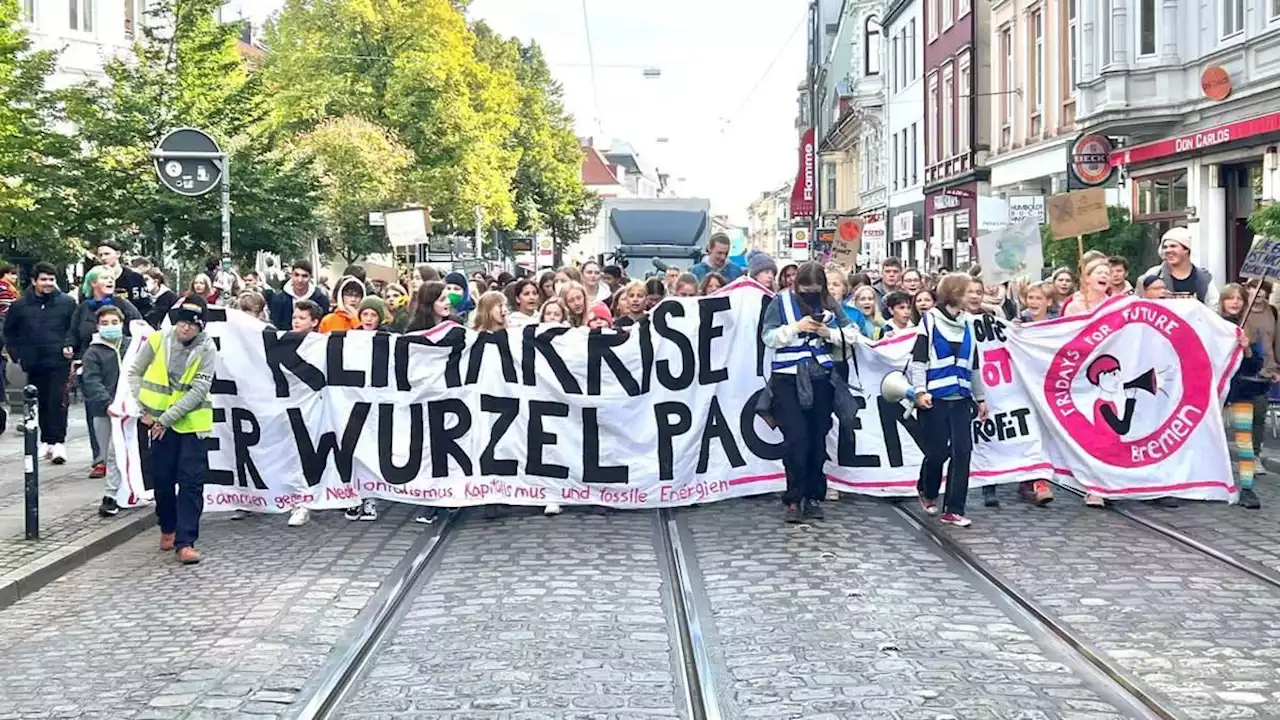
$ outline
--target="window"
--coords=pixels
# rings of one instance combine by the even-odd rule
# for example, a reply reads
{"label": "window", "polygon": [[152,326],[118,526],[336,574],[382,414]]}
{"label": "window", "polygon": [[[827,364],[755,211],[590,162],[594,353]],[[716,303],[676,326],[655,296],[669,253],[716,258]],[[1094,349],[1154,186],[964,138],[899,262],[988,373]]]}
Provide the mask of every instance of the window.
{"label": "window", "polygon": [[878,75],[880,71],[881,59],[881,28],[877,18],[873,16],[866,19],[865,28],[864,61],[865,73],[869,76]]}
{"label": "window", "polygon": [[941,26],[942,30],[949,29],[953,23],[954,0],[941,0]]}
{"label": "window", "polygon": [[1031,73],[1030,83],[1031,81],[1030,95],[1033,101],[1032,111],[1033,115],[1040,114],[1044,108],[1045,84],[1044,62],[1045,58],[1044,37],[1044,17],[1042,11],[1037,10],[1031,14],[1029,19],[1030,29],[1029,36],[1032,42]]}
{"label": "window", "polygon": [[958,4],[957,17],[960,18],[964,17],[971,9],[971,0],[958,0]]}
{"label": "window", "polygon": [[133,38],[146,13],[146,0],[123,0],[125,8],[125,17],[124,22],[125,36],[128,38]]}
{"label": "window", "polygon": [[27,22],[34,22],[35,16],[35,0],[23,0],[21,18]]}
{"label": "window", "polygon": [[938,131],[941,106],[939,95],[938,76],[936,72],[930,74],[928,80],[928,93],[927,126],[925,138],[925,163],[931,165],[939,162],[940,148]]}
{"label": "window", "polygon": [[1076,86],[1078,82],[1078,33],[1077,10],[1077,0],[1068,0],[1067,5],[1068,31],[1068,69],[1067,76],[1068,80],[1067,97],[1074,97],[1076,93]]}
{"label": "window", "polygon": [[900,36],[894,36],[891,45],[892,49],[891,64],[890,70],[892,78],[891,86],[894,93],[898,92],[902,85],[902,76],[904,68],[900,57],[901,49]]}
{"label": "window", "polygon": [[1007,147],[1011,141],[1011,131],[1015,110],[1014,105],[1016,85],[1012,28],[1007,27],[1000,31],[1000,50],[1003,61],[1001,84],[1000,90],[1002,94],[1002,98],[1000,115],[1001,121],[1001,147]]}
{"label": "window", "polygon": [[894,133],[892,136],[891,161],[892,165],[892,188],[897,190],[900,175],[899,170],[899,164],[901,160],[899,156],[898,137],[898,133]]}
{"label": "window", "polygon": [[[1139,56],[1146,56],[1156,54],[1157,16],[1159,10],[1156,0],[1139,0],[1138,6],[1139,18]],[[1234,0],[1225,0],[1228,5]]]}
{"label": "window", "polygon": [[94,28],[94,0],[69,0],[69,29],[84,32],[92,32]]}
{"label": "window", "polygon": [[823,204],[824,209],[831,210],[836,209],[837,182],[836,165],[831,162],[825,162],[823,165],[824,193]]}
{"label": "window", "polygon": [[967,153],[971,147],[971,127],[972,119],[971,110],[973,101],[971,76],[970,55],[966,53],[960,57],[957,92],[958,104],[957,122],[958,128],[957,147],[958,153]]}
{"label": "window", "polygon": [[[907,77],[909,82],[918,79],[917,54],[916,49],[918,40],[916,32],[916,21],[913,17],[909,22],[908,26],[907,43],[906,47],[908,71]],[[1280,0],[1274,0],[1275,2],[1280,3]]]}
{"label": "window", "polygon": [[1280,19],[1280,0],[1271,0],[1270,3],[1270,16],[1271,20]]}
{"label": "window", "polygon": [[909,147],[911,174],[911,184],[914,185],[918,183],[919,179],[919,168],[918,145],[918,122],[913,122],[910,128],[910,138]]}
{"label": "window", "polygon": [[955,90],[954,85],[954,68],[949,64],[944,67],[941,85],[942,104],[941,123],[941,134],[940,153],[942,159],[950,159],[954,153]]}
{"label": "window", "polygon": [[[1222,8],[1222,34],[1223,38],[1242,32],[1244,24],[1244,16],[1245,0],[1221,0]],[[1273,0],[1273,15],[1275,9]]]}
{"label": "window", "polygon": [[1187,171],[1183,170],[1175,173],[1133,179],[1135,212],[1134,220],[1139,221],[1174,216],[1185,217],[1188,205]]}
{"label": "window", "polygon": [[908,132],[905,127],[901,133],[902,176],[901,181],[903,189],[908,187],[910,174],[909,159],[913,154],[908,144]]}
{"label": "window", "polygon": [[1103,67],[1110,65],[1113,61],[1114,57],[1114,53],[1112,45],[1112,0],[1102,0],[1100,24],[1102,41],[1101,44],[1103,55],[1101,65]]}
{"label": "window", "polygon": [[941,12],[942,0],[929,0],[926,6],[928,39],[930,43],[937,39],[939,32],[939,20]]}

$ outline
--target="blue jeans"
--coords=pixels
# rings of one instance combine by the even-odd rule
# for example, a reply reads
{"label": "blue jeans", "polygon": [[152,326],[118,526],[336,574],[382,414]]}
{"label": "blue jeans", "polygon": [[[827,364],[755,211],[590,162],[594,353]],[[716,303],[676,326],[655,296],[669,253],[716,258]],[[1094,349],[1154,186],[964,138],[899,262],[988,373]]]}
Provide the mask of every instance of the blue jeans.
{"label": "blue jeans", "polygon": [[94,419],[90,414],[88,407],[86,403],[84,410],[89,439],[94,463],[100,462],[103,456],[98,437],[94,430]]}
{"label": "blue jeans", "polygon": [[203,486],[207,470],[207,448],[204,440],[193,433],[179,433],[169,430],[160,439],[151,441],[151,465],[158,522],[162,533],[176,533],[175,548],[193,547],[198,539],[200,518],[203,510]]}

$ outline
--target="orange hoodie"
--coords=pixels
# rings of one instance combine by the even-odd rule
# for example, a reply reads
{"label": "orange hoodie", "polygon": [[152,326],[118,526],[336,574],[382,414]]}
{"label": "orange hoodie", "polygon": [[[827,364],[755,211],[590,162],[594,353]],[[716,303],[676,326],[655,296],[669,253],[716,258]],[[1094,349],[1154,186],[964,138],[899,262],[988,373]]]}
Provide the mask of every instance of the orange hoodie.
{"label": "orange hoodie", "polygon": [[332,307],[336,309],[322,319],[317,331],[321,333],[359,329],[361,325],[358,318],[358,313],[350,313],[343,307],[342,296],[344,288],[352,284],[360,289],[363,300],[364,286],[358,279],[347,275],[341,279],[333,292]]}

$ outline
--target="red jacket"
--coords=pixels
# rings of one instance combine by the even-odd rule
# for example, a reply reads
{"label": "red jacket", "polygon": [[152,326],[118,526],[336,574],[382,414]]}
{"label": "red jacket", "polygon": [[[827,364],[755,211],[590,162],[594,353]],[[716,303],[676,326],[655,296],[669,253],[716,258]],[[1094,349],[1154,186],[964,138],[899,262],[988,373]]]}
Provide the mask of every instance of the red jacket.
{"label": "red jacket", "polygon": [[4,318],[7,314],[11,305],[20,297],[19,290],[12,285],[0,279],[0,318]]}

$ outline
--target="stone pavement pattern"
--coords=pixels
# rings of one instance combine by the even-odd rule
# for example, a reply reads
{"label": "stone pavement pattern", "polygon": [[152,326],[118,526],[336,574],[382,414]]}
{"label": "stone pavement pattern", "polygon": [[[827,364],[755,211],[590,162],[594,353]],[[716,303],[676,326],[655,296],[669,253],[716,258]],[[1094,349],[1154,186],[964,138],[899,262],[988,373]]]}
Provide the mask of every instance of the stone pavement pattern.
{"label": "stone pavement pattern", "polygon": [[395,508],[375,523],[351,523],[338,512],[318,513],[310,526],[288,529],[281,514],[232,522],[226,514],[206,516],[199,545],[207,560],[197,567],[183,567],[155,548],[159,535],[149,532],[69,573],[34,595],[0,612],[0,719],[73,718],[112,720],[232,720],[251,717],[264,720],[285,715],[305,681],[316,673],[392,569],[426,530],[411,523],[409,508]]}
{"label": "stone pavement pattern", "polygon": [[571,512],[552,518],[514,509],[502,520],[484,521],[474,512],[448,544],[437,571],[427,579],[378,655],[377,660],[340,714],[341,718],[567,720],[635,720],[682,716],[677,704],[678,659],[655,541],[654,513],[633,512],[599,515]]}
{"label": "stone pavement pattern", "polygon": [[[1047,509],[1014,502],[994,511],[974,506],[972,528],[948,532],[981,560],[1086,638],[1155,693],[1168,698],[1188,719],[1280,718],[1280,590],[1261,583],[1228,566],[1142,528],[1115,513],[1087,509],[1068,494]],[[1247,510],[1202,504],[1186,504],[1168,512],[1188,522],[1236,523]]]}
{"label": "stone pavement pattern", "polygon": [[691,531],[713,626],[703,630],[712,636],[722,710],[727,717],[785,719],[936,720],[940,718],[1060,718],[1097,720],[1123,717],[1059,659],[1052,656],[919,538],[891,509],[874,501],[845,496],[840,503],[827,503],[827,520],[813,525],[781,527],[777,501],[753,500],[702,506],[681,514]]}

